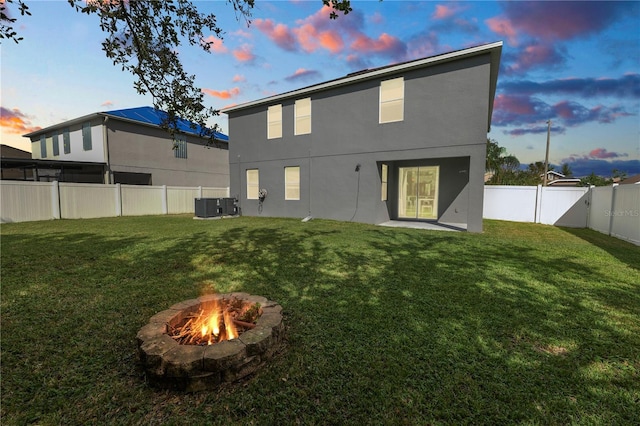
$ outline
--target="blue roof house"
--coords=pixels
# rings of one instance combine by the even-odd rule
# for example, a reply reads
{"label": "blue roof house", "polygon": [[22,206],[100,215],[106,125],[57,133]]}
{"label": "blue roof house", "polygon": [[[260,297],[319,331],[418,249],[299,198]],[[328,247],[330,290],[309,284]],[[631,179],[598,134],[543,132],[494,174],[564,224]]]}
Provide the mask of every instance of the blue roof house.
{"label": "blue roof house", "polygon": [[178,131],[172,136],[161,126],[167,114],[152,107],[135,108],[93,113],[24,135],[32,140],[32,159],[63,162],[103,164],[101,175],[92,170],[96,176],[84,177],[84,182],[154,185],[229,187],[228,136],[214,131],[214,142],[210,144],[210,138],[203,136],[210,129],[202,129],[187,120],[178,119]]}

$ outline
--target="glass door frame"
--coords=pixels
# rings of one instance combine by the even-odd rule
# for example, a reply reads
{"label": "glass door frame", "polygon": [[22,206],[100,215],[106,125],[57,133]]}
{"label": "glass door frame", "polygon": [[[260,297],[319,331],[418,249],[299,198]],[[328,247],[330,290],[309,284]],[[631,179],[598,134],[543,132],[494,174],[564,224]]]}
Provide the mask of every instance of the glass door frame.
{"label": "glass door frame", "polygon": [[415,166],[397,167],[398,185],[398,205],[397,218],[407,220],[438,220],[439,172],[439,165],[421,166]]}

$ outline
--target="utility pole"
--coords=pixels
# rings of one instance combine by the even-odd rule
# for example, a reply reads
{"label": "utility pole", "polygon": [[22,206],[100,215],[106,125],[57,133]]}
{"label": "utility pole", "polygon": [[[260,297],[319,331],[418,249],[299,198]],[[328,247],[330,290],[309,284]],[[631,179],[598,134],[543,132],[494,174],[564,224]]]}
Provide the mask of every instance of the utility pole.
{"label": "utility pole", "polygon": [[547,187],[547,178],[549,162],[549,154],[550,138],[551,120],[546,121],[548,125],[547,134],[546,150],[545,163],[545,167],[543,181],[543,186]]}

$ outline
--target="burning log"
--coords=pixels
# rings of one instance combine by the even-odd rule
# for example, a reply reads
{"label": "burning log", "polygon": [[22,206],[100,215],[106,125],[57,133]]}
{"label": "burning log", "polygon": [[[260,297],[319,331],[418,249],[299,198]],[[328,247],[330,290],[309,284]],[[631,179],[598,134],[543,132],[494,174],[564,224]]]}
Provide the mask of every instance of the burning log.
{"label": "burning log", "polygon": [[224,299],[216,300],[212,307],[205,311],[202,307],[198,313],[188,315],[185,319],[183,324],[175,327],[171,327],[167,334],[180,344],[187,345],[211,345],[226,340],[236,339],[242,332],[256,327],[255,322],[261,314],[260,303],[247,303],[235,298],[230,300]]}

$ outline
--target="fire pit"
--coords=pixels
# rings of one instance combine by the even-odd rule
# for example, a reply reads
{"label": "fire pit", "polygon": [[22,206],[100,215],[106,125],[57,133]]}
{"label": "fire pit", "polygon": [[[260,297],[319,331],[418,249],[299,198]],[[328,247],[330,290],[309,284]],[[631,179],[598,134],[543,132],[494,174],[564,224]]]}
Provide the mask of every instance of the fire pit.
{"label": "fire pit", "polygon": [[152,317],[149,322],[137,334],[138,352],[148,383],[156,387],[192,391],[216,388],[222,383],[236,381],[254,372],[274,355],[281,343],[283,334],[282,309],[280,305],[261,296],[256,296],[245,293],[207,295],[178,303]]}

